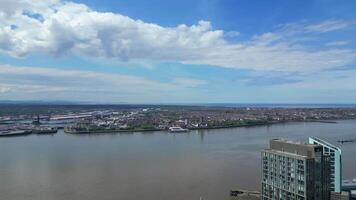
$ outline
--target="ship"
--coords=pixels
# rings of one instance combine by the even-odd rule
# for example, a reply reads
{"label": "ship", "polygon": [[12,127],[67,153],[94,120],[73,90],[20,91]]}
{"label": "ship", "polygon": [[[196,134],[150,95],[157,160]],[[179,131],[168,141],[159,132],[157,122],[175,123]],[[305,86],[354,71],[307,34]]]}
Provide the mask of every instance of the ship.
{"label": "ship", "polygon": [[32,132],[36,134],[53,134],[57,133],[58,129],[55,127],[39,127],[32,130]]}
{"label": "ship", "polygon": [[181,127],[170,127],[169,130],[170,132],[175,133],[184,132],[188,132],[189,130],[190,129],[185,129]]}
{"label": "ship", "polygon": [[6,130],[4,131],[0,131],[0,137],[6,137],[19,136],[28,135],[32,133],[32,131],[28,130]]}

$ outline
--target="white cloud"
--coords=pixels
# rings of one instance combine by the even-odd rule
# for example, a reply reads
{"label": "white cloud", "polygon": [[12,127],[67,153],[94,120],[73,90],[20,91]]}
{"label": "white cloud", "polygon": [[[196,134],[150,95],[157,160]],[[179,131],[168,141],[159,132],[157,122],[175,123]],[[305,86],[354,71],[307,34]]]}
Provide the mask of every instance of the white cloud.
{"label": "white cloud", "polygon": [[[355,80],[356,74],[356,69],[350,69],[348,70],[326,71],[303,77],[303,81],[299,82],[292,83],[288,85],[282,85],[278,88],[285,88],[283,89],[306,91],[311,90],[316,92],[315,95],[320,92],[324,91],[329,93],[331,99],[341,97],[339,98],[343,98],[351,94],[353,100],[356,100],[355,92],[356,90]],[[344,99],[346,101],[350,99]]]}
{"label": "white cloud", "polygon": [[240,32],[236,31],[228,31],[228,33],[227,31],[225,35],[228,37],[236,37],[240,35]]}
{"label": "white cloud", "polygon": [[178,78],[174,78],[173,83],[179,85],[186,87],[195,87],[207,84],[208,83],[204,80],[195,79],[180,77],[176,77]]}
{"label": "white cloud", "polygon": [[334,31],[347,28],[348,27],[352,24],[346,21],[340,20],[328,20],[323,22],[322,23],[310,25],[305,28],[306,30],[316,32],[320,32],[322,33]]}
{"label": "white cloud", "polygon": [[351,43],[351,41],[347,40],[343,40],[341,41],[335,41],[326,43],[326,46],[342,46],[347,45]]}
{"label": "white cloud", "polygon": [[106,102],[113,101],[120,101],[120,100],[132,102],[158,101],[163,98],[173,98],[181,94],[176,91],[183,91],[188,92],[198,86],[206,84],[204,80],[193,79],[181,77],[172,77],[172,80],[168,82],[162,82],[150,80],[142,77],[125,75],[114,73],[107,73],[90,71],[76,70],[65,70],[53,68],[31,67],[23,67],[7,65],[0,65],[0,99],[28,99],[32,96],[35,98],[51,98],[51,100],[56,100],[56,98],[64,99],[69,99],[73,97],[81,101],[90,99],[94,101],[103,98]]}
{"label": "white cloud", "polygon": [[0,84],[0,94],[3,93],[9,92],[11,89],[8,85]]}
{"label": "white cloud", "polygon": [[[256,36],[249,41],[238,43],[230,43],[223,38],[232,34],[231,32],[225,33],[221,30],[214,30],[210,22],[202,21],[195,25],[189,26],[183,24],[175,27],[163,27],[156,24],[147,23],[140,20],[135,20],[123,15],[111,13],[97,12],[82,4],[58,0],[46,1],[2,0],[0,4],[0,52],[15,56],[24,56],[33,52],[49,53],[58,56],[69,54],[74,54],[92,57],[119,59],[123,61],[133,60],[169,61],[193,64],[203,64],[214,65],[229,68],[283,71],[293,72],[318,71],[350,64],[356,62],[356,53],[354,49],[325,49],[311,48],[297,43],[301,32],[326,32],[339,30],[348,27],[350,23],[339,20],[331,20],[312,25],[293,25],[285,26],[281,30]],[[44,21],[23,14],[24,10],[41,15]],[[235,37],[239,32],[234,32]],[[10,27],[16,25],[15,29]]]}
{"label": "white cloud", "polygon": [[57,92],[68,91],[68,88],[67,88],[60,86],[41,85],[35,84],[31,85],[19,84],[1,84],[0,87],[0,93],[15,93],[19,92],[30,93],[40,93],[53,92]]}

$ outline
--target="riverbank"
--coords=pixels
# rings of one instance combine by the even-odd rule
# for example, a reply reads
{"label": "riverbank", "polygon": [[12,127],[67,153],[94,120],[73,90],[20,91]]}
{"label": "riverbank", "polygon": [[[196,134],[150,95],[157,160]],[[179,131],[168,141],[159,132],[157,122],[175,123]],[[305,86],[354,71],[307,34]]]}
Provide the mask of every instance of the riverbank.
{"label": "riverbank", "polygon": [[64,131],[65,133],[74,134],[90,134],[107,133],[122,133],[139,132],[146,132],[163,131],[167,129],[134,129],[126,130],[122,129],[108,130],[91,130],[75,131],[69,130],[65,128],[64,127]]}
{"label": "riverbank", "polygon": [[[247,127],[270,126],[270,125],[297,122],[303,122],[324,123],[337,123],[336,121],[324,120],[309,120],[307,121],[279,121],[267,122],[269,121],[263,122],[257,122],[246,124],[227,125],[223,126],[200,127],[189,128],[189,130],[204,130],[221,129],[236,128],[243,127]],[[64,131],[65,133],[74,134],[93,134],[114,133],[126,133],[145,132],[167,131],[169,130],[167,129],[123,129],[93,130],[89,130],[77,131],[69,130],[65,128]]]}

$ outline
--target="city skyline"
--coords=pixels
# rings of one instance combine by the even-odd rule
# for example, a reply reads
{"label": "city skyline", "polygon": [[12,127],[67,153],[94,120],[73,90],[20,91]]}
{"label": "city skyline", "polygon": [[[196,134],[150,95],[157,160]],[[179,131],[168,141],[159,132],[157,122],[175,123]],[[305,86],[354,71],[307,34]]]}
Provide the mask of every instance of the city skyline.
{"label": "city skyline", "polygon": [[137,0],[132,1],[67,1],[55,0],[34,2],[17,0],[2,0],[0,6],[0,100],[19,100],[70,101],[108,103],[248,103],[356,103],[356,86],[354,82],[356,75],[356,45],[353,37],[356,32],[356,3],[352,1],[335,2],[331,1],[280,1],[262,2],[219,0],[202,0],[173,2],[155,0],[149,2]]}

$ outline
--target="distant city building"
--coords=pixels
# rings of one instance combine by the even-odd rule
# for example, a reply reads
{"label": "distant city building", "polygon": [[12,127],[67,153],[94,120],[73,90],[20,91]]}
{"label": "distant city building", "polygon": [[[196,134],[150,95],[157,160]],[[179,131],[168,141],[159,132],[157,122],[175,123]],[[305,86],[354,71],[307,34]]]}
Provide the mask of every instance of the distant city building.
{"label": "distant city building", "polygon": [[351,191],[355,190],[356,192],[356,178],[355,178],[351,180],[343,180],[342,183],[342,191]]}
{"label": "distant city building", "polygon": [[329,176],[330,172],[329,165],[329,156],[324,155],[322,145],[304,144],[278,139],[270,140],[270,148],[262,151],[262,200],[288,199],[303,200],[325,200],[330,198]]}
{"label": "distant city building", "polygon": [[341,149],[325,141],[318,138],[314,138],[310,137],[309,140],[309,144],[315,144],[323,146],[323,150],[324,154],[330,156],[330,187],[331,191],[337,192],[341,192],[342,172],[341,150]]}
{"label": "distant city building", "polygon": [[349,192],[350,196],[350,199],[355,200],[356,200],[356,178],[355,178],[351,180],[343,180],[342,185],[342,191],[344,191]]}
{"label": "distant city building", "polygon": [[331,192],[330,196],[330,200],[348,200],[350,199],[350,195],[349,192],[344,192],[344,191],[342,192]]}
{"label": "distant city building", "polygon": [[231,190],[230,192],[230,196],[229,200],[259,200],[261,199],[261,195],[260,192],[254,191],[245,190],[239,189],[235,189],[237,190]]}

